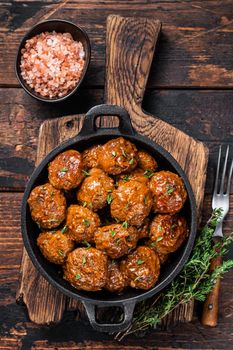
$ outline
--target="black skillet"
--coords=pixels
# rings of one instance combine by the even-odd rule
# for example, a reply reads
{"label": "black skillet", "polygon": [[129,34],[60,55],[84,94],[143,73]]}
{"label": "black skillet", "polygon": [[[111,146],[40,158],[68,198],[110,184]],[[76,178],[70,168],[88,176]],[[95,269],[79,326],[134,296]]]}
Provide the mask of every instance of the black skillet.
{"label": "black skillet", "polygon": [[[129,325],[132,319],[134,309],[136,303],[152,296],[164,289],[175,277],[181,270],[188,258],[191,252],[195,238],[197,221],[196,216],[196,205],[193,192],[187,177],[175,159],[163,148],[149,139],[137,133],[133,128],[131,124],[130,118],[126,110],[120,107],[111,105],[99,105],[89,110],[85,117],[83,126],[79,134],[58,146],[48,155],[43,160],[33,173],[27,185],[22,202],[21,221],[24,244],[29,255],[33,263],[38,270],[49,282],[63,293],[72,298],[82,301],[87,313],[90,322],[93,328],[100,331],[115,332],[126,329]],[[160,169],[164,169],[172,171],[176,173],[183,179],[188,195],[183,212],[188,221],[189,227],[189,236],[182,248],[177,251],[172,258],[170,263],[166,265],[162,268],[158,283],[154,287],[147,291],[132,289],[126,290],[122,295],[118,295],[103,291],[99,292],[89,292],[79,291],[62,278],[61,270],[55,265],[47,261],[42,255],[36,243],[36,238],[39,233],[39,229],[36,223],[32,220],[27,202],[30,193],[33,188],[46,182],[48,176],[47,169],[48,163],[59,153],[71,148],[81,151],[95,144],[104,143],[111,139],[122,136],[133,142],[136,146],[149,152],[158,162]],[[120,323],[100,323],[96,320],[95,307],[119,307],[123,309],[124,317]],[[96,118],[99,116],[117,116],[119,120],[119,127],[115,128],[96,128]]]}

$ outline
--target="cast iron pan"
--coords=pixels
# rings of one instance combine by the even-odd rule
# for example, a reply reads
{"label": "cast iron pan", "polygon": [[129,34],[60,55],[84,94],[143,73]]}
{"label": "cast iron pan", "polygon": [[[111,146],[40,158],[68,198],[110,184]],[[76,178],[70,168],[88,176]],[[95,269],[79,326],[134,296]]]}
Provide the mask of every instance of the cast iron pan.
{"label": "cast iron pan", "polygon": [[[27,185],[22,202],[21,220],[23,240],[27,251],[33,263],[38,270],[49,282],[63,293],[72,298],[82,301],[87,313],[90,322],[93,328],[100,331],[111,332],[116,332],[126,329],[129,325],[132,319],[134,309],[136,302],[149,298],[164,289],[175,277],[181,270],[188,258],[191,252],[195,238],[197,221],[196,216],[196,205],[194,195],[189,182],[185,174],[175,159],[164,149],[149,139],[138,134],[133,128],[128,114],[125,109],[114,105],[99,105],[94,107],[86,114],[83,126],[79,134],[58,146],[48,155],[43,160],[33,173]],[[74,149],[82,151],[94,144],[104,143],[111,139],[122,136],[133,142],[136,146],[149,152],[158,162],[160,169],[164,169],[172,171],[176,173],[183,179],[188,195],[183,212],[188,222],[190,231],[189,236],[185,244],[173,256],[169,264],[164,266],[161,270],[159,281],[154,287],[147,291],[130,289],[126,290],[122,295],[116,295],[105,291],[97,292],[92,292],[78,291],[65,280],[62,277],[61,271],[59,267],[47,261],[42,255],[36,243],[36,238],[39,233],[39,229],[36,223],[32,220],[27,202],[30,192],[34,187],[45,183],[48,177],[47,168],[48,163],[58,154],[68,149]],[[96,319],[95,311],[96,307],[118,307],[122,308],[124,315],[123,320],[119,323],[99,323]],[[119,128],[96,128],[96,118],[99,116],[117,116],[119,120]]]}

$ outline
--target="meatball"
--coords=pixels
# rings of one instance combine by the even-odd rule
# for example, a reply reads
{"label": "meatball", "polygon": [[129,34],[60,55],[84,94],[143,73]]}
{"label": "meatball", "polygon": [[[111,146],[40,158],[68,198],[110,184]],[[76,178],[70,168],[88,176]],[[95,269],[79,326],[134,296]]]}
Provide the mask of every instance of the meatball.
{"label": "meatball", "polygon": [[103,170],[94,168],[89,171],[89,175],[85,178],[80,187],[77,193],[77,199],[81,204],[85,204],[94,211],[101,209],[111,202],[112,197],[111,193],[114,188],[114,183],[113,179],[106,175]]}
{"label": "meatball", "polygon": [[132,180],[137,181],[143,183],[148,186],[149,186],[149,179],[145,174],[145,173],[142,169],[136,168],[136,169],[131,172],[132,173],[126,174],[122,174],[117,177],[117,181],[118,185],[125,183]]}
{"label": "meatball", "polygon": [[51,231],[47,232],[41,232],[37,239],[37,244],[40,248],[41,252],[46,259],[55,264],[64,264],[68,254],[69,253],[75,248],[75,245],[73,241],[65,234],[60,231],[56,231],[54,232]]}
{"label": "meatball", "polygon": [[132,225],[140,225],[150,212],[153,203],[152,194],[149,188],[146,184],[133,180],[124,183],[120,183],[119,187],[112,193],[111,212],[111,216],[121,221],[126,221]]}
{"label": "meatball", "polygon": [[155,173],[152,177],[150,181],[150,188],[153,194],[154,200],[153,208],[154,212],[163,213],[175,213],[180,211],[184,204],[187,197],[187,192],[186,192],[184,184],[182,180],[178,175],[173,173],[169,171],[162,171]]}
{"label": "meatball", "polygon": [[54,160],[49,163],[48,170],[48,177],[51,184],[58,189],[70,190],[77,187],[82,181],[84,176],[83,172],[82,157],[78,151],[74,150],[68,150],[56,156]]}
{"label": "meatball", "polygon": [[42,228],[46,229],[55,228],[57,227],[64,221],[66,213],[66,200],[64,194],[59,190],[58,190],[48,183],[35,187],[31,192],[27,202],[28,202],[30,208],[31,214],[32,219]]}
{"label": "meatball", "polygon": [[64,278],[70,282],[74,287],[80,290],[93,291],[98,291],[102,289],[106,284],[107,280],[107,257],[104,253],[100,251],[95,248],[77,248],[69,254],[64,267]]}
{"label": "meatball", "polygon": [[125,259],[120,262],[120,268],[124,276],[131,287],[139,289],[148,289],[154,286],[154,285],[158,279],[160,272],[160,263],[159,259],[157,255],[154,251],[149,248],[145,246],[140,246],[132,253],[128,255]]}
{"label": "meatball", "polygon": [[146,238],[150,237],[149,236],[150,229],[149,226],[149,220],[150,219],[146,218],[143,223],[139,226],[137,226],[137,228],[139,239]]}
{"label": "meatball", "polygon": [[83,163],[83,167],[86,169],[94,168],[98,167],[98,153],[101,148],[101,145],[95,145],[83,151],[82,155]]}
{"label": "meatball", "polygon": [[103,251],[110,257],[113,259],[119,258],[127,254],[132,249],[136,247],[138,236],[136,228],[132,227],[125,228],[123,223],[123,225],[119,224],[111,224],[113,225],[104,226],[99,228],[95,231],[94,238],[96,244],[96,248]]}
{"label": "meatball", "polygon": [[98,158],[99,167],[103,169],[106,173],[110,174],[115,175],[133,170],[137,165],[137,149],[135,145],[129,141],[121,137],[113,139],[104,144],[101,149],[101,152],[99,152],[99,160]]}
{"label": "meatball", "polygon": [[151,249],[158,255],[160,262],[161,265],[165,263],[168,259],[169,258],[169,254],[163,254],[159,251],[157,250],[156,246],[156,242],[153,241],[149,239],[145,241],[145,245],[149,247]]}
{"label": "meatball", "polygon": [[123,289],[127,286],[126,281],[123,275],[120,270],[119,265],[119,263],[115,260],[109,260],[108,263],[108,275],[107,282],[105,286],[105,289],[111,292],[115,292],[119,293],[123,291]]}
{"label": "meatball", "polygon": [[69,236],[77,242],[87,241],[88,242],[93,242],[94,238],[94,232],[100,225],[100,220],[98,215],[87,208],[77,205],[72,205],[68,208],[67,213],[67,219],[66,223],[69,230]]}
{"label": "meatball", "polygon": [[145,171],[151,172],[151,173],[155,171],[156,170],[158,166],[156,161],[155,160],[151,155],[144,151],[139,151],[138,154],[138,159],[139,157],[138,164],[139,168],[143,169]]}
{"label": "meatball", "polygon": [[159,214],[153,220],[150,227],[150,237],[152,242],[154,242],[156,250],[161,254],[165,255],[172,252],[176,251],[182,244],[187,236],[188,232],[187,222],[186,222],[185,218],[181,217],[177,215]]}

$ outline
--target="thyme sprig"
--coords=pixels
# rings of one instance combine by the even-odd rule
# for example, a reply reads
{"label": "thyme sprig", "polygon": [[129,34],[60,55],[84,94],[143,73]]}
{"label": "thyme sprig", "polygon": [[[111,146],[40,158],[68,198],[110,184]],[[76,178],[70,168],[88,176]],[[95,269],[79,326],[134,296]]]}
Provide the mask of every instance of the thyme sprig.
{"label": "thyme sprig", "polygon": [[196,241],[190,258],[180,273],[166,289],[163,293],[146,301],[141,302],[137,305],[131,325],[126,331],[118,333],[115,338],[121,341],[126,335],[145,330],[151,327],[155,328],[159,324],[163,318],[180,305],[189,303],[193,299],[201,301],[205,300],[207,294],[209,294],[218,278],[222,278],[225,273],[233,267],[233,260],[224,261],[221,266],[217,267],[212,273],[209,270],[211,259],[219,255],[224,256],[227,251],[226,247],[233,241],[233,233],[224,237],[221,243],[213,244],[212,236],[216,227],[222,216],[222,209],[215,209],[206,225],[202,228]]}

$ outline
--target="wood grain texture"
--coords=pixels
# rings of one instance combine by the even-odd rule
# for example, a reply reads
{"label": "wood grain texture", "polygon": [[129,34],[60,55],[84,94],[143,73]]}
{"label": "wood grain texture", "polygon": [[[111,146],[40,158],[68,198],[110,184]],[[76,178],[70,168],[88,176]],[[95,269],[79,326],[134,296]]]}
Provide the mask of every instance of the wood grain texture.
{"label": "wood grain texture", "polygon": [[[160,22],[141,18],[125,18],[117,16],[110,16],[107,21],[106,86],[106,101],[111,104],[117,104],[126,108],[130,114],[134,127],[141,133],[149,137],[167,149],[179,162],[186,172],[194,189],[199,212],[202,204],[204,190],[208,153],[204,145],[164,122],[145,114],[141,109],[141,105],[156,43],[160,29]],[[35,285],[39,278],[39,274],[33,267],[25,251],[22,263],[20,288],[19,293],[29,310],[29,318],[37,323],[41,324],[53,321],[58,321],[61,317],[66,305],[65,297],[59,298],[59,293],[42,278],[42,283],[37,283],[35,290],[30,287]],[[78,132],[83,118],[78,116],[71,119],[67,117],[53,121],[48,121],[42,124],[40,131],[37,158],[37,164],[55,146]],[[165,320],[165,324],[174,321],[191,321],[193,310],[193,302],[188,305],[183,305]],[[105,127],[113,127],[117,124],[115,118],[101,118],[101,124]],[[49,299],[51,312],[48,317],[47,302],[41,302],[41,299],[45,300]],[[32,283],[27,283],[29,278]],[[68,126],[72,123],[72,129]],[[196,170],[198,162],[198,173]],[[33,305],[30,303],[33,298]],[[192,178],[191,174],[196,174]]]}
{"label": "wood grain texture", "polygon": [[14,71],[14,64],[17,48],[22,37],[30,28],[38,22],[50,18],[58,18],[70,20],[84,28],[90,37],[92,48],[92,60],[85,84],[99,86],[104,84],[105,62],[105,33],[106,19],[109,14],[113,14],[147,17],[160,19],[163,23],[163,27],[158,55],[154,59],[149,81],[149,87],[233,87],[233,66],[231,54],[233,47],[232,38],[233,24],[232,20],[233,14],[233,5],[231,0],[219,1],[215,0],[189,1],[174,1],[170,0],[164,1],[82,1],[78,0],[70,1],[50,1],[32,1],[2,1],[0,11],[1,18],[0,31],[0,86],[18,86]]}

